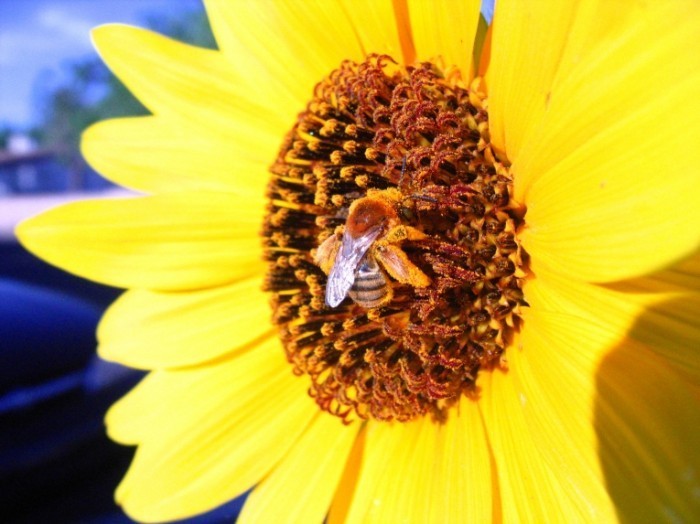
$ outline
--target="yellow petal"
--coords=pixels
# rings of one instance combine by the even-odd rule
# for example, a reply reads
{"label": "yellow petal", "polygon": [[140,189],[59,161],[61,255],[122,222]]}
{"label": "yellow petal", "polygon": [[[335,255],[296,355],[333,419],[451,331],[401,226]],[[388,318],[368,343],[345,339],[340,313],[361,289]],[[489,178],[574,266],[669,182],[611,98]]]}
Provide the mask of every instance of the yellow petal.
{"label": "yellow petal", "polygon": [[626,293],[626,291],[568,279],[557,274],[542,270],[537,272],[535,278],[526,282],[524,289],[526,299],[531,306],[522,312],[527,317],[541,312],[554,313],[563,313],[593,322],[605,321],[611,332],[615,331],[616,341],[622,338],[638,316],[649,307],[665,299],[676,297],[672,291],[666,294],[653,292]]}
{"label": "yellow petal", "polygon": [[664,358],[667,363],[675,367],[677,373],[696,385],[700,385],[700,314],[700,294],[693,293],[679,296],[675,299],[662,302],[653,306],[637,320],[629,333],[629,337],[641,342],[652,351]]}
{"label": "yellow petal", "polygon": [[362,51],[363,57],[370,54],[386,54],[405,64],[412,64],[415,60],[415,49],[411,31],[409,16],[404,2],[391,0],[338,0],[349,19],[353,30],[359,40]]}
{"label": "yellow petal", "polygon": [[677,372],[696,384],[700,384],[700,316],[700,253],[666,270],[647,276],[605,286],[611,290],[629,297],[637,297],[651,294],[656,298],[636,321],[629,333],[630,337],[638,340],[663,357],[676,368]]}
{"label": "yellow petal", "polygon": [[[474,43],[474,47],[472,51],[472,68],[474,72],[474,76],[482,76],[482,81],[482,85],[486,85],[486,80],[483,79],[488,73],[488,63],[490,59],[491,48],[492,26],[484,17],[481,13],[476,28]],[[485,87],[484,92],[488,93],[487,87]]]}
{"label": "yellow petal", "polygon": [[[666,361],[639,344],[630,343],[617,348],[607,356],[598,367],[596,380],[595,424],[599,441],[599,453],[608,490],[617,507],[620,520],[627,522],[697,522],[700,517],[700,456],[697,451],[700,440],[700,396],[697,388],[693,390],[668,366]],[[694,347],[697,354],[698,342],[696,338]]]}
{"label": "yellow petal", "polygon": [[433,504],[429,504],[431,522],[457,523],[468,522],[492,522],[497,519],[493,512],[498,511],[495,476],[493,471],[485,428],[477,407],[472,400],[463,399],[446,424],[438,428],[438,447],[431,456],[428,452],[425,457],[433,460],[437,468],[435,481],[429,488]]}
{"label": "yellow petal", "polygon": [[698,268],[689,261],[673,269],[658,274],[613,285],[600,286],[581,283],[543,272],[526,286],[526,298],[532,307],[525,314],[541,312],[570,314],[591,323],[604,324],[609,332],[616,334],[608,342],[609,347],[619,342],[625,337],[632,338],[666,359],[669,365],[675,366],[678,373],[693,382],[700,384],[700,326],[700,289],[697,274],[691,273]]}
{"label": "yellow petal", "polygon": [[618,12],[623,4],[608,1],[595,8],[593,1],[582,6],[546,98],[546,111],[534,118],[518,152],[507,151],[513,162],[516,199],[527,204],[527,227],[522,236],[523,244],[534,260],[572,278],[603,282],[630,278],[660,269],[696,251],[700,245],[700,178],[695,173],[700,160],[700,126],[695,115],[700,114],[700,55],[686,51],[695,45],[700,29],[700,12],[695,2],[656,2],[635,5]]}
{"label": "yellow petal", "polygon": [[99,353],[104,359],[116,361],[131,367],[146,369],[161,369],[193,365],[212,360],[255,343],[270,333],[271,329],[268,297],[262,290],[262,278],[258,277],[223,286],[189,292],[169,293],[135,290],[128,291],[108,308],[98,327]]}
{"label": "yellow petal", "polygon": [[523,2],[516,0],[499,0],[495,6],[489,68],[489,122],[492,141],[499,150],[505,150],[511,161],[518,158],[525,135],[546,109],[547,96],[575,15],[575,2]]}
{"label": "yellow petal", "polygon": [[[242,395],[249,387],[259,391],[264,381],[260,378],[271,374],[275,377],[282,377],[288,375],[289,365],[279,358],[282,350],[278,339],[274,336],[263,339],[249,351],[208,364],[178,369],[156,370],[150,373],[136,386],[110,408],[106,417],[106,422],[109,436],[118,442],[126,444],[137,444],[149,439],[152,431],[167,431],[160,425],[165,424],[172,428],[187,424],[181,417],[171,417],[168,412],[178,402],[180,397],[185,398],[189,387],[194,384],[201,390],[207,387],[203,377],[218,377],[229,370],[246,369],[250,372],[250,376],[242,377],[241,372],[235,371],[234,376],[239,377],[236,381],[232,381],[211,399],[197,399],[203,404],[196,406],[189,401],[183,407],[191,417],[197,417],[207,402],[218,402],[219,395],[229,395],[232,387]],[[254,364],[262,366],[257,370],[253,369]]]}
{"label": "yellow petal", "polygon": [[345,524],[356,486],[362,462],[365,445],[367,430],[367,426],[365,423],[358,433],[353,446],[350,452],[346,463],[345,468],[333,499],[327,519],[327,524]]}
{"label": "yellow petal", "polygon": [[473,56],[472,50],[479,21],[481,1],[471,0],[464,2],[457,2],[446,0],[428,2],[424,0],[409,0],[408,5],[412,31],[417,53],[417,60],[423,61],[443,56],[446,66],[457,66],[462,73],[462,77],[465,81],[469,80],[473,70],[472,60]]}
{"label": "yellow petal", "polygon": [[670,273],[669,278],[673,278],[675,280],[681,279],[684,285],[693,290],[700,290],[700,250],[699,250],[688,258],[681,261],[670,268],[669,269]]}
{"label": "yellow petal", "polygon": [[[527,297],[533,306],[525,314],[525,324],[516,346],[508,351],[508,373],[480,374],[479,384],[483,389],[482,407],[499,473],[504,521],[612,521],[623,497],[608,489],[612,467],[625,470],[615,480],[621,484],[625,478],[635,477],[634,485],[651,492],[658,483],[662,487],[658,494],[633,498],[640,515],[649,515],[648,521],[663,521],[659,512],[663,506],[686,517],[692,513],[692,484],[683,480],[679,462],[698,436],[678,429],[678,421],[665,424],[643,398],[649,395],[666,398],[675,406],[680,403],[679,417],[686,420],[697,408],[698,400],[690,383],[653,349],[635,339],[634,310],[646,317],[642,304],[653,304],[654,296],[634,296],[590,285],[585,290],[579,283],[572,283],[570,288],[552,278],[539,278],[527,284]],[[617,439],[607,452],[612,456],[600,455],[601,445],[613,436]],[[612,352],[617,356],[618,365],[607,369],[606,362]],[[680,504],[673,490],[679,490],[689,501]],[[659,454],[660,437],[669,451]],[[602,395],[601,384],[615,391]],[[626,518],[633,523],[640,518]],[[632,496],[632,488],[624,495]]]}
{"label": "yellow petal", "polygon": [[682,260],[663,270],[644,276],[615,283],[605,284],[605,287],[627,293],[656,293],[685,292],[696,293],[700,292],[700,251],[690,257]]}
{"label": "yellow petal", "polygon": [[560,275],[542,270],[537,272],[536,277],[526,283],[524,290],[526,299],[530,306],[522,311],[527,325],[531,316],[536,317],[541,314],[564,314],[579,322],[604,325],[607,336],[603,342],[603,332],[597,334],[602,345],[601,351],[611,347],[623,340],[638,317],[653,307],[668,300],[674,300],[686,294],[673,290],[638,290],[634,293],[629,290],[597,285],[568,279]]}
{"label": "yellow petal", "polygon": [[635,339],[668,360],[669,364],[675,365],[679,373],[700,383],[700,329],[700,288],[697,276],[692,273],[696,267],[690,261],[673,269],[658,274],[613,285],[600,286],[577,282],[544,271],[539,273],[537,278],[527,283],[525,290],[526,298],[531,306],[525,315],[541,312],[566,313],[593,323],[603,323],[610,333],[616,334],[608,343],[612,346],[626,336]]}
{"label": "yellow petal", "polygon": [[[543,350],[541,341],[532,336],[525,338],[525,333],[546,336],[551,325],[545,322],[536,323],[529,317],[520,346],[507,353],[509,372],[480,373],[478,385],[482,388],[481,406],[493,452],[499,485],[503,522],[614,522],[614,508],[605,488],[605,482],[596,454],[597,449],[593,423],[593,401],[594,369],[579,369],[575,358],[562,356],[573,352],[556,340],[557,346]],[[582,352],[579,333],[572,333],[566,343]],[[553,352],[559,358],[547,360]],[[574,322],[567,318],[563,324]]]}
{"label": "yellow petal", "polygon": [[221,50],[247,86],[279,112],[280,117],[291,125],[297,112],[303,109],[313,90],[314,85],[336,68],[346,59],[361,60],[364,56],[360,41],[346,11],[338,2],[325,0],[312,2],[278,1],[262,3],[250,0],[232,3],[224,0],[209,0],[205,3],[216,40]]}
{"label": "yellow petal", "polygon": [[213,286],[234,281],[259,271],[261,255],[260,241],[258,234],[264,204],[260,201],[221,193],[187,193],[138,198],[83,201],[62,206],[25,221],[18,226],[17,235],[24,246],[36,255],[61,268],[87,278],[114,286],[169,290],[179,290]]}
{"label": "yellow petal", "polygon": [[155,193],[194,191],[225,191],[254,196],[263,195],[267,179],[267,167],[275,157],[283,136],[262,135],[243,119],[236,121],[233,115],[231,124],[238,124],[236,137],[221,134],[213,130],[195,132],[191,129],[167,118],[151,116],[108,120],[93,125],[84,132],[80,149],[91,166],[107,178],[123,186],[142,192]]}
{"label": "yellow petal", "polygon": [[295,444],[318,411],[306,392],[308,382],[293,376],[277,339],[270,339],[257,348],[218,364],[176,371],[157,371],[152,373],[133,391],[109,410],[107,421],[110,436],[124,442],[138,442],[139,446],[134,460],[116,495],[118,501],[133,519],[148,521],[173,520],[207,511],[237,496],[262,479]]}
{"label": "yellow petal", "polygon": [[180,126],[188,126],[190,134],[194,129],[215,130],[221,134],[237,135],[242,122],[246,123],[252,133],[266,133],[271,136],[281,137],[291,122],[257,92],[252,90],[235,73],[230,64],[219,52],[187,45],[146,30],[122,25],[108,25],[96,28],[92,33],[93,41],[103,60],[128,88],[152,113],[176,120]]}
{"label": "yellow petal", "polygon": [[490,458],[486,438],[476,405],[472,401],[464,400],[445,425],[436,424],[428,417],[409,423],[397,424],[369,423],[361,469],[347,520],[348,523],[391,522],[441,522],[451,523],[474,522],[490,522],[493,507]]}
{"label": "yellow petal", "polygon": [[320,413],[291,450],[265,479],[256,487],[247,499],[237,522],[241,524],[248,523],[306,523],[323,522],[359,428],[359,423],[347,427],[337,418],[324,413]]}

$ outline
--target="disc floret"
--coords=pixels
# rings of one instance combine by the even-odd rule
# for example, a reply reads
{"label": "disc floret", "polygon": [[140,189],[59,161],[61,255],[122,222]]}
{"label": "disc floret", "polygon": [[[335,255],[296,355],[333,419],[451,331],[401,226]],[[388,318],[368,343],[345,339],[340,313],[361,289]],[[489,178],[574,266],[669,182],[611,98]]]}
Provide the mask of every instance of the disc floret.
{"label": "disc floret", "polygon": [[273,166],[268,191],[270,201],[263,231],[269,267],[266,286],[272,294],[273,317],[294,372],[311,376],[311,394],[322,408],[340,416],[404,421],[427,413],[439,419],[461,395],[477,395],[475,382],[478,371],[503,365],[503,354],[520,325],[520,308],[526,305],[521,288],[526,272],[526,257],[516,238],[525,212],[512,201],[512,180],[507,164],[498,160],[489,143],[487,101],[477,78],[467,89],[456,72],[446,73],[430,62],[403,69],[386,56],[372,56],[362,63],[347,62],[316,86],[313,98],[288,135]]}

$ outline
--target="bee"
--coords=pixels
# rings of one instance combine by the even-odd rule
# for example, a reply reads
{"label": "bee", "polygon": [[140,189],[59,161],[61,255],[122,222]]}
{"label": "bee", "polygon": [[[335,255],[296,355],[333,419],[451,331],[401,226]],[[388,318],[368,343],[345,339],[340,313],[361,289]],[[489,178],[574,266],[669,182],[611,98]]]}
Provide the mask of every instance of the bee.
{"label": "bee", "polygon": [[337,307],[348,295],[357,304],[367,309],[383,306],[393,298],[393,290],[389,276],[401,283],[423,288],[430,284],[430,278],[410,260],[397,244],[405,240],[420,240],[427,236],[416,228],[402,224],[396,211],[403,197],[398,190],[391,188],[384,190],[370,190],[366,196],[353,202],[349,208],[346,223],[318,247],[314,255],[314,261],[328,276],[326,287],[325,302],[330,307]]}

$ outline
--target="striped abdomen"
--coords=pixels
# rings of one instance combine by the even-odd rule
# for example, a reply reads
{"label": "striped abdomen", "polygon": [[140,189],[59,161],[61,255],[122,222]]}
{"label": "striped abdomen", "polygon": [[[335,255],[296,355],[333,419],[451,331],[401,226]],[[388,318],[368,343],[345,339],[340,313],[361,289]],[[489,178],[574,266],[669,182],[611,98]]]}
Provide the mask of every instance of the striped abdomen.
{"label": "striped abdomen", "polygon": [[378,307],[387,303],[392,299],[392,289],[385,275],[376,262],[373,257],[368,255],[364,257],[358,266],[355,272],[353,285],[348,293],[351,299],[361,306],[367,309]]}

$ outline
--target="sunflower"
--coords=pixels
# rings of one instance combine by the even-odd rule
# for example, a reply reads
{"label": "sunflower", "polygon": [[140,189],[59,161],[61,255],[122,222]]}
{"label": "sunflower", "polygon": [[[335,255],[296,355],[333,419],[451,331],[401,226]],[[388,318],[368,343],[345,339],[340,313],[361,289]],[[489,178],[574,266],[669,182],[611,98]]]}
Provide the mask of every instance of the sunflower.
{"label": "sunflower", "polygon": [[98,331],[100,355],[151,373],[107,414],[108,434],[118,442],[138,446],[134,461],[115,496],[130,516],[146,522],[176,519],[205,512],[252,488],[240,518],[247,522],[437,522],[692,522],[700,516],[700,357],[700,175],[700,56],[693,51],[700,31],[700,10],[694,2],[498,2],[489,32],[479,29],[479,1],[205,2],[219,50],[198,49],[140,29],[122,26],[99,27],[92,36],[103,59],[153,115],[102,122],[85,131],[82,147],[87,160],[106,177],[148,196],[68,204],[29,220],[17,229],[21,243],[39,256],[69,271],[128,291],[106,312]]}

